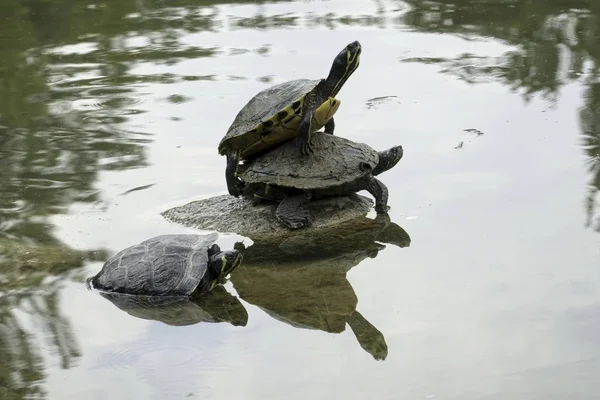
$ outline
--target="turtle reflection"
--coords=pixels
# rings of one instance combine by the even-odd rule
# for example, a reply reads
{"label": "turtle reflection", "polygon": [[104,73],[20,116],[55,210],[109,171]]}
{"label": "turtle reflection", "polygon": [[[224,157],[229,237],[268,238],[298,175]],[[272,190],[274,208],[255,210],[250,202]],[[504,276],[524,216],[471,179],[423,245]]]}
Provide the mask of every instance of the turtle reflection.
{"label": "turtle reflection", "polygon": [[233,296],[222,286],[216,286],[210,293],[202,295],[193,295],[189,297],[155,296],[134,296],[125,294],[100,292],[101,296],[112,302],[115,306],[133,316],[142,319],[159,321],[172,326],[183,326],[206,322],[216,323],[221,322],[228,322],[235,326],[246,326],[248,319],[247,311],[237,297]]}
{"label": "turtle reflection", "polygon": [[358,298],[346,276],[347,272],[367,257],[375,258],[385,246],[380,241],[402,247],[410,246],[410,236],[399,226],[391,222],[387,216],[371,219],[363,216],[328,229],[301,232],[274,243],[258,242],[243,251],[245,263],[231,275],[231,280],[240,298],[260,308],[273,318],[298,328],[322,330],[333,333],[342,333],[348,323],[362,348],[378,360],[385,360],[389,351],[382,333],[357,311]]}

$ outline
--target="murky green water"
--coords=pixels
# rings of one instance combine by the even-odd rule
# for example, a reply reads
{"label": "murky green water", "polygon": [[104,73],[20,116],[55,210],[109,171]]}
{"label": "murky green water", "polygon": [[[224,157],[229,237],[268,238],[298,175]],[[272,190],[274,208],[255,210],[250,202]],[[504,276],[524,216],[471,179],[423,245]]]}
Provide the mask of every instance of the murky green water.
{"label": "murky green water", "polygon": [[[233,2],[189,1],[7,1],[0,5],[0,272],[0,396],[4,399],[157,399],[200,398],[223,399],[597,399],[600,368],[600,207],[600,6],[591,1],[326,1]],[[336,134],[382,149],[402,143],[406,153],[400,164],[380,177],[390,187],[390,218],[410,235],[410,246],[344,241],[323,259],[283,262],[268,251],[256,251],[215,297],[198,302],[189,325],[176,326],[132,316],[85,287],[83,279],[97,272],[109,254],[158,234],[195,231],[164,221],[159,212],[190,201],[225,193],[224,161],[215,148],[240,107],[255,93],[269,85],[300,77],[325,77],[335,53],[356,38],[363,46],[361,65],[338,95],[343,103],[336,116]],[[240,236],[222,235],[219,244],[230,248]]]}

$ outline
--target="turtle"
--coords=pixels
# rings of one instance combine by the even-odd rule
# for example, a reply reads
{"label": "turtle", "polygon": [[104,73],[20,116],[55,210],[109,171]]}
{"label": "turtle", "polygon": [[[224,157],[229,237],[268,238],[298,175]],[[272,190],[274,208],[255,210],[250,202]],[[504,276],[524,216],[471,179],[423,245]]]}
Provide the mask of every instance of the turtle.
{"label": "turtle", "polygon": [[238,176],[244,183],[243,196],[256,197],[279,202],[275,215],[277,220],[292,230],[310,225],[311,220],[310,212],[301,207],[306,200],[348,195],[363,190],[368,191],[375,199],[375,209],[378,214],[387,214],[388,191],[386,186],[374,177],[395,166],[403,156],[403,147],[398,145],[383,151],[378,152],[366,144],[355,142],[339,136],[321,134],[314,137],[315,145],[319,146],[319,151],[309,160],[298,153],[292,143],[288,142],[250,161],[245,162],[238,167]]}
{"label": "turtle", "polygon": [[113,293],[150,296],[187,296],[206,293],[213,289],[220,281],[241,264],[243,258],[241,253],[237,250],[221,251],[220,247],[214,243],[218,237],[217,232],[206,235],[181,234],[159,235],[122,250],[107,260],[98,274],[88,279],[87,284],[95,289]]}
{"label": "turtle", "polygon": [[358,41],[352,41],[334,59],[328,77],[324,79],[297,79],[277,84],[259,92],[238,112],[227,132],[218,145],[218,154],[227,156],[227,164],[225,174],[228,192],[235,197],[240,197],[243,184],[235,175],[239,160],[247,160],[297,136],[296,144],[301,154],[307,156],[312,153],[314,145],[311,134],[324,127],[326,133],[333,134],[335,126],[333,116],[339,107],[341,101],[335,98],[346,81],[359,65],[362,48]]}

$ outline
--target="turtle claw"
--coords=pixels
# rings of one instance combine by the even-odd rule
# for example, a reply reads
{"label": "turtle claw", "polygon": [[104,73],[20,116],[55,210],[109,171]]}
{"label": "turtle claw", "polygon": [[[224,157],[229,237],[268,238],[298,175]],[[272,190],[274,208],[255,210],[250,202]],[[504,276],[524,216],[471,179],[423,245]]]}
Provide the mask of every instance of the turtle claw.
{"label": "turtle claw", "polygon": [[313,151],[312,147],[310,143],[306,143],[302,145],[302,150],[301,150],[303,155],[306,156],[307,156],[313,153]]}
{"label": "turtle claw", "polygon": [[298,137],[297,142],[297,147],[299,147],[302,155],[307,156],[313,153],[313,144],[309,141],[304,141]]}
{"label": "turtle claw", "polygon": [[389,213],[388,212],[391,207],[386,205],[375,206],[375,210],[379,216],[379,214],[385,215]]}

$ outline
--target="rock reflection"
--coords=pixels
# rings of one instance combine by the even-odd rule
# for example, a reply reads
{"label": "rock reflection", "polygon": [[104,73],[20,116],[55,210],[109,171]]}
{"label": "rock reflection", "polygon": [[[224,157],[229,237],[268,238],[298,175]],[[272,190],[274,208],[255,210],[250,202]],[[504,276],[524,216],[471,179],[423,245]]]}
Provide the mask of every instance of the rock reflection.
{"label": "rock reflection", "polygon": [[331,257],[346,256],[358,252],[362,257],[356,264],[366,257],[374,258],[386,246],[380,243],[392,244],[401,248],[410,246],[410,238],[408,234],[402,227],[391,221],[389,215],[379,215],[374,219],[367,217],[366,214],[332,225],[324,225],[320,227],[297,232],[289,230],[286,235],[251,237],[254,241],[253,245],[245,249],[241,249],[238,243],[238,249],[243,250],[244,261],[243,265],[256,264],[275,266],[292,262],[305,262],[311,260],[320,260]]}
{"label": "rock reflection", "polygon": [[389,244],[402,248],[410,245],[411,239],[404,229],[390,220],[389,215],[378,215],[373,219],[367,216],[373,202],[364,196],[354,195],[310,201],[307,205],[315,219],[309,228],[298,230],[289,230],[275,220],[273,203],[223,195],[196,201],[164,211],[162,215],[170,221],[198,229],[231,232],[249,237],[254,243],[249,247],[238,241],[235,248],[243,253],[244,261],[231,275],[231,281],[240,298],[260,308],[273,318],[298,328],[315,329],[333,333],[343,332],[348,323],[361,347],[378,360],[385,360],[388,350],[383,334],[357,311],[358,298],[346,277],[347,272],[366,258],[374,258]]}
{"label": "rock reflection", "polygon": [[387,358],[388,350],[384,335],[357,310],[358,298],[346,276],[347,272],[366,258],[375,258],[386,246],[381,242],[403,247],[410,246],[410,237],[402,228],[384,216],[373,219],[363,216],[337,225],[316,230],[300,231],[285,237],[281,241],[257,242],[243,251],[244,263],[231,275],[231,281],[242,299],[258,307],[275,319],[297,328],[321,330],[332,333],[341,333],[349,325],[361,347],[379,361]]}

